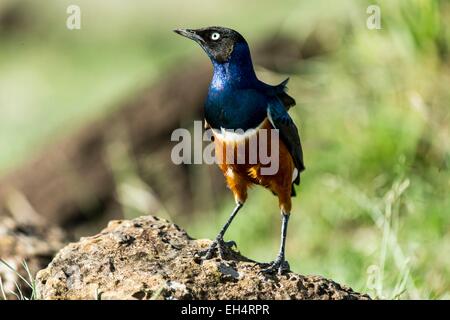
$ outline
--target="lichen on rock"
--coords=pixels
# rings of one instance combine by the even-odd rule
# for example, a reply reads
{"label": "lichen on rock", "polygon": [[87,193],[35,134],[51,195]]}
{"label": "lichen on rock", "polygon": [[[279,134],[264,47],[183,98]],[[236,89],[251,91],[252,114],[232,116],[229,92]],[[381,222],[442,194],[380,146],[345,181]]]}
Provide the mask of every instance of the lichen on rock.
{"label": "lichen on rock", "polygon": [[291,272],[281,275],[265,275],[260,272],[265,266],[252,261],[232,250],[227,250],[224,259],[218,257],[205,261],[198,257],[197,252],[206,249],[212,240],[194,240],[183,230],[176,225],[155,217],[147,216],[131,220],[111,221],[105,230],[94,236],[83,238],[78,242],[69,244],[59,252],[47,268],[38,273],[36,283],[38,297],[42,299],[369,299],[368,295],[362,295],[345,286],[318,276],[303,276]]}

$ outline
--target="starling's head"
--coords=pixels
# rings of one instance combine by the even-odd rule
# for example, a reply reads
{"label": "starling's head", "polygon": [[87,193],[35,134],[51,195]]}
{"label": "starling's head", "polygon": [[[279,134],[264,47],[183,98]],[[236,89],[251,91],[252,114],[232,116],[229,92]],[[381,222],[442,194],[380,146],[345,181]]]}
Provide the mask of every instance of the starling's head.
{"label": "starling's head", "polygon": [[228,61],[233,51],[237,44],[246,44],[245,40],[238,32],[228,28],[220,27],[209,27],[195,30],[191,29],[176,29],[175,32],[179,34],[195,41],[200,44],[200,45],[210,57],[212,59],[220,63]]}

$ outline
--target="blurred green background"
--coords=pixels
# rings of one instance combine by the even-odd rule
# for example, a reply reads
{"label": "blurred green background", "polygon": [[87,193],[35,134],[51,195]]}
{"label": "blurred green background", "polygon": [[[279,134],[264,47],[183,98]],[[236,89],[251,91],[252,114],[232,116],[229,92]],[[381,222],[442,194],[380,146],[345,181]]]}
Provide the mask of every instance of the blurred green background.
{"label": "blurred green background", "polygon": [[[44,146],[113,111],[115,102],[128,96],[147,83],[154,83],[177,65],[207,58],[199,47],[174,35],[171,30],[180,27],[226,26],[239,30],[251,45],[276,32],[302,41],[312,34],[329,49],[325,55],[299,61],[290,72],[289,92],[298,102],[290,112],[300,129],[304,146],[306,169],[296,198],[288,232],[287,255],[293,271],[305,274],[319,274],[380,298],[450,298],[450,155],[450,2],[441,0],[357,1],[180,1],[58,0],[34,1],[1,0],[0,13],[8,12],[0,27],[0,174],[6,174],[23,163]],[[275,257],[279,243],[280,220],[276,199],[263,189],[254,187],[246,205],[231,227],[225,238],[235,240],[242,254],[259,261],[269,261]],[[219,212],[201,212],[185,217],[168,215],[187,230],[192,237],[213,238],[233,207],[232,195],[224,194]],[[71,4],[80,5],[82,14],[82,30],[69,31],[66,27],[66,7]],[[381,7],[382,30],[368,30],[366,7],[376,3]],[[274,84],[281,81],[284,76],[256,66],[261,79]]]}

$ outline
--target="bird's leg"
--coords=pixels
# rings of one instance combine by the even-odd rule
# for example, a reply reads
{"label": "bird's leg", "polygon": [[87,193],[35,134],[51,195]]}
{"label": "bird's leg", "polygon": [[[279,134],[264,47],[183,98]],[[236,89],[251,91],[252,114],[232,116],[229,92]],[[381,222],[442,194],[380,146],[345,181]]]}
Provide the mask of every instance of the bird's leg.
{"label": "bird's leg", "polygon": [[216,248],[217,248],[220,256],[222,257],[224,256],[224,252],[223,251],[224,247],[231,247],[236,245],[234,241],[230,241],[226,242],[222,239],[226,231],[234,218],[243,205],[242,203],[238,202],[236,206],[233,210],[230,216],[225,224],[222,228],[214,241],[207,250],[200,252],[201,257],[202,255],[206,259],[210,259],[213,255]]}
{"label": "bird's leg", "polygon": [[267,273],[272,273],[277,272],[281,275],[284,271],[288,271],[290,267],[288,262],[285,259],[285,245],[286,241],[287,229],[289,218],[289,213],[286,213],[282,212],[282,221],[281,236],[281,240],[280,249],[276,259],[273,261],[267,269],[262,270],[262,272]]}

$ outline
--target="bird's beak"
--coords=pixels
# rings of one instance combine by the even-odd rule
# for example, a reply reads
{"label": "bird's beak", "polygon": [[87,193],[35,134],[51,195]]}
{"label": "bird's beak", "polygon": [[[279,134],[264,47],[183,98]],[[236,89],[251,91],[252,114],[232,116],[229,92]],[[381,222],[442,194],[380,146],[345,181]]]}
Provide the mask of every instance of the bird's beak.
{"label": "bird's beak", "polygon": [[188,38],[197,42],[201,44],[205,42],[202,37],[201,37],[197,34],[195,30],[189,29],[175,29],[174,32]]}

